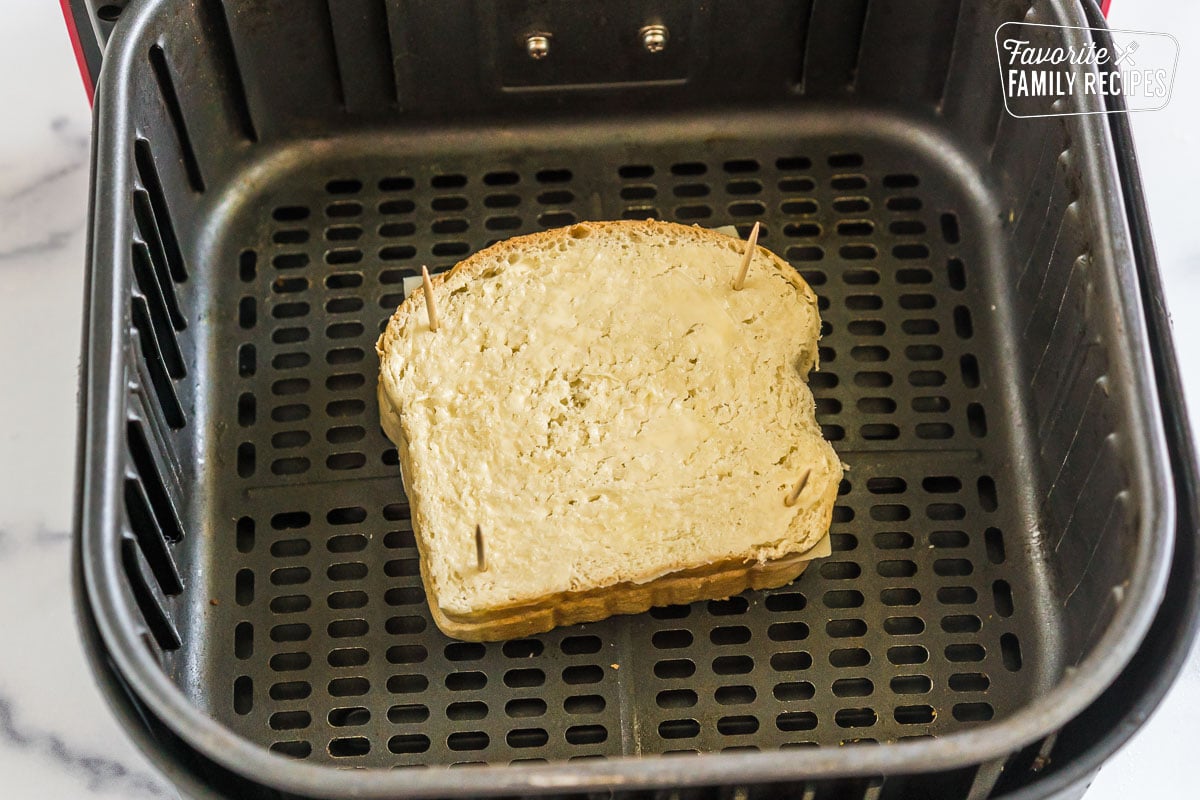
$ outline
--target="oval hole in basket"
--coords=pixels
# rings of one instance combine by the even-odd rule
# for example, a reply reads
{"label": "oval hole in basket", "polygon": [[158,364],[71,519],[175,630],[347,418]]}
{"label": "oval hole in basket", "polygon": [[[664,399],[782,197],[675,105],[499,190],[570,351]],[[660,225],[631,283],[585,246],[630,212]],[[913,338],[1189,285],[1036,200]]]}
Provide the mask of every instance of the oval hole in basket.
{"label": "oval hole in basket", "polygon": [[862,697],[871,695],[875,689],[872,681],[864,677],[857,677],[855,678],[846,678],[835,680],[832,685],[833,694],[838,697]]}
{"label": "oval hole in basket", "polygon": [[950,586],[939,588],[937,592],[937,598],[940,603],[947,605],[965,605],[974,603],[977,599],[977,592],[971,586]]}
{"label": "oval hole in basket", "polygon": [[988,703],[979,702],[977,703],[968,703],[956,704],[952,709],[952,713],[955,719],[962,722],[971,722],[986,721],[992,719],[994,715],[994,708]]}
{"label": "oval hole in basket", "polygon": [[[808,625],[798,622],[781,622],[770,625],[767,632],[768,638],[772,641],[780,642],[799,641],[808,638],[809,630]],[[746,641],[749,641],[749,630],[746,628]]]}
{"label": "oval hole in basket", "polygon": [[[445,687],[452,691],[473,691],[483,688],[487,683],[487,677],[485,673],[478,671],[450,672],[445,678]],[[424,651],[423,647],[417,646],[419,650]]]}
{"label": "oval hole in basket", "polygon": [[811,712],[797,712],[783,712],[776,717],[776,727],[781,731],[785,732],[806,731],[816,729],[818,721],[817,716]]}
{"label": "oval hole in basket", "polygon": [[754,661],[751,657],[743,655],[735,655],[733,656],[720,656],[713,659],[711,667],[714,674],[724,675],[746,674],[754,669]]}
{"label": "oval hole in basket", "polygon": [[269,693],[270,698],[278,702],[286,702],[307,699],[311,694],[311,685],[306,681],[275,682],[270,688]]}
{"label": "oval hole in basket", "polygon": [[826,623],[826,634],[833,638],[852,638],[862,636],[866,634],[868,628],[866,622],[860,619],[836,619],[830,620]]}
{"label": "oval hole in basket", "polygon": [[862,606],[864,602],[864,596],[859,590],[837,590],[827,592],[823,595],[822,600],[823,604],[828,608],[853,608]]}
{"label": "oval hole in basket", "polygon": [[815,696],[815,686],[809,681],[794,681],[792,682],[784,682],[776,684],[773,690],[773,695],[777,700],[785,702],[807,700]]}
{"label": "oval hole in basket", "polygon": [[389,677],[386,684],[387,690],[394,694],[412,694],[421,693],[427,690],[429,683],[428,678],[422,675],[414,674],[402,674]]}
{"label": "oval hole in basket", "polygon": [[897,616],[885,618],[883,626],[885,632],[891,635],[916,635],[924,632],[926,626],[924,622],[920,617],[912,616]]}
{"label": "oval hole in basket", "polygon": [[889,588],[881,591],[880,596],[881,600],[885,605],[892,606],[907,606],[916,605],[920,602],[921,596],[919,591],[913,588]]}
{"label": "oval hole in basket", "polygon": [[311,629],[309,625],[304,623],[288,623],[273,626],[270,631],[270,639],[275,642],[280,643],[298,642],[305,641],[311,636]]}
{"label": "oval hole in basket", "polygon": [[714,698],[720,705],[739,705],[751,703],[756,699],[757,693],[753,687],[745,685],[739,685],[735,686],[724,686],[717,689],[714,694]]}
{"label": "oval hole in basket", "polygon": [[327,604],[329,608],[337,610],[346,609],[351,609],[364,607],[368,601],[368,596],[365,592],[351,590],[353,591],[341,591],[331,593],[327,598]]}
{"label": "oval hole in basket", "polygon": [[370,689],[370,682],[365,678],[359,677],[335,678],[329,682],[327,689],[330,696],[335,697],[361,696],[366,694]]}
{"label": "oval hole in basket", "polygon": [[928,660],[929,656],[928,651],[923,647],[919,645],[906,645],[902,646],[896,646],[888,648],[887,654],[887,658],[890,663],[897,665],[912,665],[924,663]]}
{"label": "oval hole in basket", "polygon": [[270,573],[270,581],[273,585],[280,586],[296,585],[305,583],[311,578],[311,571],[307,568],[298,566],[276,569]]}
{"label": "oval hole in basket", "polygon": [[604,672],[602,668],[596,665],[580,665],[565,668],[562,673],[563,681],[568,684],[575,685],[597,683],[603,680]]}
{"label": "oval hole in basket", "polygon": [[290,652],[288,653],[279,653],[271,657],[269,661],[269,665],[271,669],[277,672],[299,671],[307,668],[311,663],[311,657],[308,653],[298,652]]}
{"label": "oval hole in basket", "polygon": [[1009,633],[1001,634],[1000,640],[1002,657],[1005,668],[1011,671],[1015,672],[1020,670],[1022,666],[1022,658],[1019,641],[1015,634]]}
{"label": "oval hole in basket", "polygon": [[893,559],[878,562],[876,566],[876,571],[881,577],[890,578],[902,578],[911,577],[917,573],[917,566],[915,562],[905,559]]}
{"label": "oval hole in basket", "polygon": [[366,464],[366,457],[363,453],[357,452],[349,452],[347,453],[339,453],[331,455],[326,459],[326,466],[332,470],[347,470],[360,468]]}
{"label": "oval hole in basket", "polygon": [[350,638],[364,636],[369,632],[369,625],[365,619],[344,619],[331,621],[327,627],[327,633],[332,638]]}
{"label": "oval hole in basket", "polygon": [[[393,724],[411,724],[424,722],[429,716],[429,708],[422,704],[403,704],[391,706],[387,712],[387,720]],[[447,717],[452,720],[471,719],[478,719],[486,715],[487,707],[482,703],[454,703],[447,707]],[[482,707],[482,713],[477,716],[462,714],[462,708],[477,706]],[[334,725],[332,717],[332,711],[330,723]]]}
{"label": "oval hole in basket", "polygon": [[366,577],[368,573],[368,568],[366,564],[359,562],[344,562],[331,565],[326,571],[327,576],[330,580],[337,581],[341,581],[360,580]]}
{"label": "oval hole in basket", "polygon": [[842,214],[863,213],[869,211],[871,207],[870,199],[866,197],[838,197],[833,201],[832,206],[835,211]]}
{"label": "oval hole in basket", "polygon": [[696,692],[690,689],[673,689],[659,692],[656,696],[656,705],[660,708],[668,709],[677,708],[688,708],[696,705],[698,700]]}
{"label": "oval hole in basket", "polygon": [[478,661],[487,654],[487,647],[477,642],[452,642],[444,647],[442,651],[447,661]]}
{"label": "oval hole in basket", "polygon": [[396,635],[411,635],[420,633],[426,630],[427,623],[424,617],[413,615],[399,616],[390,617],[385,623],[385,629],[389,634]]}
{"label": "oval hole in basket", "polygon": [[417,587],[399,587],[391,589],[385,592],[384,599],[387,604],[392,606],[415,605],[425,602],[425,596],[423,590]]}
{"label": "oval hole in basket", "polygon": [[686,659],[672,659],[655,662],[654,671],[655,676],[661,679],[681,679],[690,677],[695,673],[696,667],[693,661]]}
{"label": "oval hole in basket", "polygon": [[800,611],[806,607],[807,601],[804,595],[798,592],[788,592],[772,595],[767,597],[764,603],[768,611],[775,612]]}
{"label": "oval hole in basket", "polygon": [[234,637],[235,645],[235,657],[239,659],[246,659],[253,655],[253,635],[254,631],[252,623],[244,621],[237,624]]}
{"label": "oval hole in basket", "polygon": [[947,558],[935,560],[933,567],[934,573],[942,577],[960,577],[972,574],[974,570],[973,564],[968,559],[952,559]]}
{"label": "oval hole in basket", "polygon": [[[327,657],[327,661],[331,667],[343,667],[362,666],[369,661],[370,654],[365,648],[339,648],[330,651]],[[389,656],[390,663],[410,663],[403,661],[392,661]]]}
{"label": "oval hole in basket", "polygon": [[311,715],[306,711],[285,711],[272,714],[269,719],[269,727],[273,730],[293,730],[307,728],[311,722]]}
{"label": "oval hole in basket", "polygon": [[329,754],[334,757],[354,757],[368,754],[371,748],[369,739],[365,737],[343,737],[333,739],[329,742],[328,749]]}
{"label": "oval hole in basket", "polygon": [[505,656],[511,658],[529,658],[541,655],[544,649],[544,645],[539,639],[518,639],[506,641],[502,647],[502,651]]}
{"label": "oval hole in basket", "polygon": [[945,657],[952,662],[978,662],[984,660],[986,653],[985,649],[980,645],[976,643],[958,643],[945,646]]}
{"label": "oval hole in basket", "polygon": [[506,743],[513,748],[531,748],[544,746],[549,740],[549,736],[546,730],[541,728],[522,728],[509,731],[506,736]]}
{"label": "oval hole in basket", "polygon": [[893,677],[890,682],[891,691],[896,694],[922,694],[927,693],[932,690],[933,682],[928,676],[920,675],[905,675]]}
{"label": "oval hole in basket", "polygon": [[535,668],[526,668],[524,669],[512,669],[505,672],[503,680],[504,684],[511,688],[526,688],[540,686],[544,684],[545,680],[545,674],[543,670]]}
{"label": "oval hole in basket", "polygon": [[657,649],[676,649],[689,647],[693,641],[693,637],[690,631],[683,629],[669,629],[659,631],[653,634],[651,641],[652,645]]}
{"label": "oval hole in basket", "polygon": [[739,625],[718,627],[710,631],[709,638],[712,643],[717,646],[736,645],[744,644],[750,641],[751,637],[751,632],[748,627]]}
{"label": "oval hole in basket", "polygon": [[864,413],[875,414],[886,414],[893,413],[896,409],[896,403],[893,399],[886,397],[864,397],[857,400],[857,406],[858,410]]}
{"label": "oval hole in basket", "polygon": [[574,636],[564,638],[560,644],[560,648],[563,653],[569,655],[589,654],[599,652],[602,645],[601,639],[597,636],[586,635],[584,636]]}
{"label": "oval hole in basket", "polygon": [[756,717],[749,715],[735,715],[719,718],[717,722],[717,731],[722,735],[729,736],[754,734],[759,728],[759,722]]}
{"label": "oval hole in basket", "polygon": [[805,177],[782,178],[778,183],[778,187],[781,192],[787,194],[804,193],[809,192],[815,189],[816,185],[812,179]]}
{"label": "oval hole in basket", "polygon": [[661,738],[668,739],[692,738],[700,734],[700,723],[693,719],[665,720],[658,725],[658,732]]}
{"label": "oval hole in basket", "polygon": [[272,598],[269,607],[273,613],[279,614],[298,613],[308,610],[311,606],[311,599],[306,595],[283,595]]}
{"label": "oval hole in basket", "polygon": [[508,701],[505,707],[505,714],[511,718],[523,718],[540,716],[546,713],[547,705],[544,701],[539,698],[520,698]]}
{"label": "oval hole in basket", "polygon": [[960,614],[956,615],[947,615],[941,618],[941,627],[945,632],[954,634],[969,633],[973,633],[980,630],[982,624],[980,618],[973,614]]}
{"label": "oval hole in basket", "polygon": [[986,691],[990,685],[990,680],[986,674],[980,673],[955,673],[950,676],[948,680],[949,687],[952,691],[961,692],[969,692]]}
{"label": "oval hole in basket", "polygon": [[388,741],[388,748],[390,752],[400,755],[409,754],[417,754],[426,752],[430,746],[430,738],[423,734],[402,734],[391,737]]}
{"label": "oval hole in basket", "polygon": [[368,540],[366,536],[361,534],[342,534],[330,538],[326,544],[328,550],[332,553],[341,553],[358,552],[367,548]]}
{"label": "oval hole in basket", "polygon": [[590,694],[588,695],[575,695],[567,697],[564,701],[563,706],[566,713],[574,715],[600,713],[606,708],[606,700],[600,695]]}
{"label": "oval hole in basket", "polygon": [[839,727],[848,728],[852,728],[869,727],[875,724],[877,720],[877,714],[873,709],[867,708],[852,708],[850,709],[841,709],[835,713],[835,722]]}
{"label": "oval hole in basket", "polygon": [[838,668],[855,667],[865,666],[871,662],[870,652],[863,648],[841,648],[832,650],[829,655],[829,663],[833,666]]}
{"label": "oval hole in basket", "polygon": [[936,714],[932,706],[926,705],[897,706],[893,715],[896,722],[900,724],[928,724],[934,721]]}
{"label": "oval hole in basket", "polygon": [[881,532],[874,535],[873,540],[876,547],[880,549],[907,549],[912,547],[914,542],[913,537],[908,532]]}

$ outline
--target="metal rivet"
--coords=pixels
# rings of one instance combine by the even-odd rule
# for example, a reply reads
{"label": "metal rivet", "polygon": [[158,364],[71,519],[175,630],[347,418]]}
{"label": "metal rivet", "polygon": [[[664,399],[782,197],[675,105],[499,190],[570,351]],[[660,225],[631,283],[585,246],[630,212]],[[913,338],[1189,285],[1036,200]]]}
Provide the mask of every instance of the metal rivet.
{"label": "metal rivet", "polygon": [[525,40],[526,51],[530,58],[537,60],[545,59],[550,53],[550,35],[543,33],[532,33],[527,36]]}
{"label": "metal rivet", "polygon": [[658,53],[664,50],[669,40],[669,32],[665,25],[659,24],[651,24],[640,29],[639,33],[643,47],[650,53]]}

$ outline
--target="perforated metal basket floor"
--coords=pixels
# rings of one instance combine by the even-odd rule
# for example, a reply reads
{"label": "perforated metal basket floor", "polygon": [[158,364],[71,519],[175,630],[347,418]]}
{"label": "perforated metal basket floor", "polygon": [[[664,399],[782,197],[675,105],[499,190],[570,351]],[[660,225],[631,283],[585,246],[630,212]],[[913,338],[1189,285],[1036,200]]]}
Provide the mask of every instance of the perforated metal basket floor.
{"label": "perforated metal basket floor", "polygon": [[[214,336],[218,363],[234,363],[214,395],[215,422],[238,478],[215,486],[213,535],[222,549],[220,571],[205,581],[214,605],[201,614],[207,651],[194,667],[215,715],[246,736],[291,755],[358,765],[453,763],[880,741],[928,735],[977,723],[1021,707],[1047,679],[1053,657],[1037,632],[1039,566],[1004,534],[1018,528],[1023,479],[1003,469],[1013,461],[999,349],[985,288],[966,278],[981,264],[970,207],[936,166],[883,143],[842,139],[804,143],[745,142],[712,151],[701,162],[692,148],[643,147],[634,159],[607,152],[545,154],[532,166],[500,158],[449,159],[433,170],[401,161],[365,160],[357,168],[306,170],[269,189],[237,233],[239,282],[226,291]],[[812,379],[823,429],[850,467],[834,517],[833,555],[789,587],[562,630],[525,640],[485,645],[448,640],[430,622],[394,450],[378,428],[373,342],[401,298],[401,281],[427,263],[443,265],[502,236],[589,218],[648,216],[715,224],[764,221],[763,243],[789,258],[819,293],[824,326],[820,370]]]}
{"label": "perforated metal basket floor", "polygon": [[[755,54],[712,47],[700,78],[673,96],[670,82],[609,94],[548,86],[529,93],[456,83],[461,108],[413,83],[413,66],[443,59],[439,36],[406,40],[411,63],[397,59],[340,5],[289,14],[236,3],[143,3],[101,86],[84,427],[81,544],[84,593],[114,666],[133,697],[198,756],[239,776],[239,790],[314,796],[552,791],[959,771],[948,784],[920,783],[928,793],[987,795],[1008,762],[1027,768],[1038,745],[1100,693],[1133,652],[1157,606],[1171,542],[1169,488],[1153,383],[1137,353],[1146,346],[1111,176],[1095,162],[1106,146],[1094,118],[1006,118],[991,70],[967,58],[1001,21],[1026,12],[944,2],[909,10],[874,0],[855,19],[814,1],[805,32],[804,71],[747,105],[738,64],[761,57],[748,76],[772,75],[795,32],[761,25]],[[790,261],[821,297],[821,370],[811,376],[820,424],[848,467],[833,519],[832,554],[789,586],[483,645],[444,638],[429,617],[395,451],[377,423],[374,341],[423,263],[440,270],[498,239],[582,220],[649,217],[710,226],[764,224],[760,242]],[[443,24],[429,7],[383,5],[383,22],[414,16],[413,31]],[[1073,19],[1065,4],[1048,3],[1026,19]],[[720,11],[697,6],[696,28],[720,29]],[[739,751],[738,755],[659,759],[656,754]],[[437,770],[463,764],[503,765],[503,770]],[[381,63],[394,66],[393,83],[377,81]]]}

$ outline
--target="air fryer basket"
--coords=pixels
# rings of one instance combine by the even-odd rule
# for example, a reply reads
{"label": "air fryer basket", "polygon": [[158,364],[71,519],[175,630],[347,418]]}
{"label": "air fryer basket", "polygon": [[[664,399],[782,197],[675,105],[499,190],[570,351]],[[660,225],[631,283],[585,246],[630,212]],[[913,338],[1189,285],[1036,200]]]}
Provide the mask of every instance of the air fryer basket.
{"label": "air fryer basket", "polygon": [[[1104,690],[1140,643],[1162,595],[1174,531],[1172,485],[1112,147],[1099,117],[1007,118],[990,50],[996,25],[1014,19],[1082,24],[1082,10],[1068,2],[759,2],[752,15],[736,3],[618,2],[587,12],[569,3],[146,2],[128,9],[108,47],[99,90],[82,460],[81,545],[86,598],[115,669],[149,711],[198,754],[264,785],[311,796],[552,791],[969,770],[1051,734]],[[649,216],[707,225],[764,223],[763,243],[790,260],[822,297],[822,370],[812,378],[824,431],[850,466],[833,523],[833,554],[791,586],[486,645],[453,642],[433,628],[423,597],[395,453],[376,423],[373,340],[423,262],[440,269],[496,239],[583,219]],[[649,19],[673,32],[662,60],[643,52],[635,32]],[[544,71],[523,54],[523,32],[553,31]],[[417,771],[335,770],[330,767],[429,766]],[[438,765],[507,765],[459,772]]]}

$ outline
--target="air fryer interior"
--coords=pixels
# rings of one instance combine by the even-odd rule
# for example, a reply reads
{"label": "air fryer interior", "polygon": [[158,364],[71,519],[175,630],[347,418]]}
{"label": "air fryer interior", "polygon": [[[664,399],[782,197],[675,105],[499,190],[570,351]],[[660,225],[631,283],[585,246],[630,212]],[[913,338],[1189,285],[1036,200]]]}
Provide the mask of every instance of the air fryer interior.
{"label": "air fryer interior", "polygon": [[[1025,2],[764,2],[750,15],[740,3],[622,2],[583,12],[577,4],[209,1],[145,11],[109,66],[129,78],[118,98],[127,121],[113,174],[124,179],[126,239],[114,280],[130,287],[125,436],[121,564],[150,649],[193,704],[235,732],[281,754],[343,766],[402,766],[891,742],[989,724],[1031,704],[1092,650],[1131,581],[1147,499],[1137,490],[1127,393],[1135,390],[1113,364],[1126,334],[1115,326],[1097,189],[1081,156],[1075,119],[1010,119],[1000,98],[991,35],[1004,20],[1054,21]],[[395,449],[378,428],[373,341],[423,263],[439,270],[498,239],[582,220],[649,217],[710,226],[764,224],[761,243],[790,260],[821,297],[821,371],[811,376],[820,422],[849,468],[834,517],[831,555],[787,587],[483,645],[452,641],[435,630],[425,603]],[[663,54],[646,54],[635,34],[647,20],[666,23],[672,35]],[[541,63],[526,57],[522,33],[552,30],[552,54]]]}

